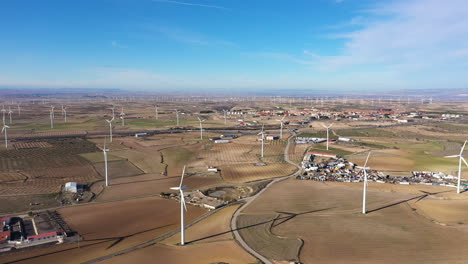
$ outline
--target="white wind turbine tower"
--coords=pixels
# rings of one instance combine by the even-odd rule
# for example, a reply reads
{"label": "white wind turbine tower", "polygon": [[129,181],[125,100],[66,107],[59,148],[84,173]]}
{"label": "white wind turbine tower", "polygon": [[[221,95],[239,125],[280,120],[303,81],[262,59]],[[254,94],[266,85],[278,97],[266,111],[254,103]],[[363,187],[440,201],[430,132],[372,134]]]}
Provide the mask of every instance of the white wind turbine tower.
{"label": "white wind turbine tower", "polygon": [[202,123],[206,121],[207,120],[203,120],[199,117],[197,117],[199,121],[200,125],[200,138],[202,141],[203,137],[203,130]]}
{"label": "white wind turbine tower", "polygon": [[4,133],[5,143],[5,147],[7,150],[8,146],[8,142],[7,133],[7,129],[10,128],[10,127],[5,124],[3,124],[2,133]]}
{"label": "white wind turbine tower", "polygon": [[329,150],[329,130],[333,125],[333,123],[328,126],[325,126],[323,123],[322,125],[325,129],[326,127],[327,133],[327,139],[326,146],[326,150]]}
{"label": "white wind turbine tower", "polygon": [[18,114],[18,116],[21,116],[21,109],[20,104],[17,104]]}
{"label": "white wind turbine tower", "polygon": [[158,107],[159,106],[155,105],[155,119],[158,120]]}
{"label": "white wind turbine tower", "polygon": [[108,109],[112,110],[112,120],[116,119],[115,118],[115,106],[112,106],[112,107]]}
{"label": "white wind turbine tower", "polygon": [[467,141],[465,141],[462,147],[459,155],[446,156],[446,158],[452,158],[459,157],[458,176],[457,192],[459,195],[460,191],[461,179],[462,165],[462,161],[464,162],[467,167],[468,165],[468,164],[466,160],[464,159],[463,154]]}
{"label": "white wind turbine tower", "polygon": [[5,124],[5,120],[6,110],[4,107],[4,105],[2,105],[2,109],[1,110],[3,117],[2,116],[3,124]]}
{"label": "white wind turbine tower", "polygon": [[227,122],[227,110],[225,109],[223,109],[224,115],[224,123],[226,126]]}
{"label": "white wind turbine tower", "polygon": [[106,137],[104,140],[104,145],[103,150],[105,166],[105,182],[107,188],[109,186],[108,175],[108,155],[109,149],[106,148]]}
{"label": "white wind turbine tower", "polygon": [[261,132],[258,133],[258,135],[261,135],[261,156],[263,159],[264,155],[264,146],[265,138],[264,125],[262,125],[262,129]]}
{"label": "white wind turbine tower", "polygon": [[10,105],[9,107],[9,111],[8,111],[10,122],[10,126],[12,123],[12,116],[13,110],[12,112]]}
{"label": "white wind turbine tower", "polygon": [[172,187],[169,189],[175,190],[180,192],[181,214],[181,245],[184,245],[185,243],[185,233],[184,214],[184,209],[187,210],[185,201],[183,189],[184,190],[188,188],[187,186],[182,186],[185,172],[185,165],[182,172],[181,180],[180,183],[178,187]]}
{"label": "white wind turbine tower", "polygon": [[282,116],[284,117],[280,120],[276,120],[280,122],[280,139],[282,139],[283,134],[284,120],[286,116]]}
{"label": "white wind turbine tower", "polygon": [[56,107],[52,106],[51,105],[50,116],[50,120],[51,128],[55,128],[54,127],[53,125],[55,124],[53,123],[54,117],[54,108]]}
{"label": "white wind turbine tower", "polygon": [[65,108],[62,104],[62,115],[64,118],[64,122],[67,122],[67,117],[66,106]]}
{"label": "white wind turbine tower", "polygon": [[362,214],[366,214],[367,213],[366,209],[366,205],[367,187],[368,183],[367,182],[367,174],[366,170],[371,169],[368,167],[366,167],[370,156],[371,152],[369,152],[365,162],[364,166],[358,166],[356,167],[361,169],[361,172],[364,172],[364,181],[363,196],[362,213]]}
{"label": "white wind turbine tower", "polygon": [[175,109],[176,115],[176,125],[179,126],[179,113],[177,109]]}
{"label": "white wind turbine tower", "polygon": [[121,109],[120,118],[122,122],[122,124],[121,122],[122,126],[125,126],[125,114],[123,110],[123,106]]}

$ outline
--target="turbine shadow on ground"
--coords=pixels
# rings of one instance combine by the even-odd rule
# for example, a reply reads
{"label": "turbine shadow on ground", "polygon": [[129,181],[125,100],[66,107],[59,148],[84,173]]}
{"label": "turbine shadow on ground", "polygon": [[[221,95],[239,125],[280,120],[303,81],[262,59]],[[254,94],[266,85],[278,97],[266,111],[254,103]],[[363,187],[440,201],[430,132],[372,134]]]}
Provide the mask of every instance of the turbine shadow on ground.
{"label": "turbine shadow on ground", "polygon": [[[170,179],[175,178],[180,178],[180,176],[169,176],[171,177],[167,177],[158,179],[145,180],[133,181],[121,183],[115,183],[111,184],[111,186],[115,186],[131,184],[138,183],[147,182],[158,181]],[[139,176],[146,175],[144,174],[140,175],[137,176]]]}
{"label": "turbine shadow on ground", "polygon": [[76,247],[71,248],[52,252],[35,256],[32,257],[15,260],[16,261],[7,262],[4,264],[10,264],[17,263],[28,260],[42,257],[55,254],[69,251],[74,250],[78,248],[84,248],[100,244],[106,243],[110,241],[115,240],[112,244],[107,247],[106,250],[107,250],[115,246],[127,238],[137,235],[152,231],[163,228],[169,226],[176,224],[174,223],[175,224],[170,224],[153,228],[130,234],[125,236],[117,237],[100,238],[92,239],[85,239],[80,242],[87,242],[98,241],[98,242],[85,245],[79,245]]}
{"label": "turbine shadow on ground", "polygon": [[[278,220],[281,220],[286,219],[279,224],[281,224],[292,219],[293,218],[297,216],[323,211],[328,210],[335,208],[336,207],[329,207],[331,208],[326,208],[322,209],[309,211],[300,213],[293,213],[277,212],[279,213],[288,214],[288,216],[281,217],[277,217],[271,220],[261,222],[250,225],[244,227],[240,227],[234,230],[232,229],[228,231],[223,232],[196,239],[191,241],[186,242],[186,244],[189,244],[201,241],[207,239],[219,236],[236,231],[243,230],[241,229],[246,229],[265,224],[269,223],[273,223]],[[280,225],[278,224],[279,225],[274,225],[276,226]]]}
{"label": "turbine shadow on ground", "polygon": [[400,201],[387,205],[374,209],[367,211],[367,214],[378,211],[395,206],[400,204],[414,200],[417,202],[429,196],[430,195],[440,194],[441,193],[452,192],[451,190],[449,191],[443,191],[439,192],[431,193],[424,191],[419,190],[424,193],[426,194],[421,195],[411,198]]}

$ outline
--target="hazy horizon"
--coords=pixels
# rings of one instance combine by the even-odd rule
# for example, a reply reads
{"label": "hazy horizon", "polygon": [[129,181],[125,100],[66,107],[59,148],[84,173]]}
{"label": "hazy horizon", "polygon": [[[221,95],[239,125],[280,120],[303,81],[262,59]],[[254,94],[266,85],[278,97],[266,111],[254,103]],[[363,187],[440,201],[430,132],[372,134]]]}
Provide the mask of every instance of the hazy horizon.
{"label": "hazy horizon", "polygon": [[384,1],[366,0],[272,1],[262,0],[248,1],[206,0],[202,2],[193,0],[174,1],[170,0],[88,0],[76,2],[52,0],[39,1],[20,0],[3,3],[0,21],[9,26],[1,28],[2,40],[0,44],[0,88],[106,88],[136,91],[167,92],[217,92],[221,90],[245,93],[263,93],[299,90],[314,91],[327,90],[350,91],[396,91],[400,90],[468,88],[468,51],[465,44],[468,40],[468,2],[457,0],[447,2],[436,0],[400,0]]}

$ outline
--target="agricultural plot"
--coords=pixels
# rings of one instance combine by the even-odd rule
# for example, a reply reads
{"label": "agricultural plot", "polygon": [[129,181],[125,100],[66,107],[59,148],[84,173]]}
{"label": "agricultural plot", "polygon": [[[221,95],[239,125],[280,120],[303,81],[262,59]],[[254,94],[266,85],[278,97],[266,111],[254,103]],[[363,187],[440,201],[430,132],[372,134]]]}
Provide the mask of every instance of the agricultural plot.
{"label": "agricultural plot", "polygon": [[114,152],[112,154],[122,159],[126,159],[136,166],[145,173],[161,173],[165,171],[166,166],[162,162],[162,157],[160,152],[156,150],[151,150],[151,154],[140,151],[134,150],[124,150],[120,151]]}
{"label": "agricultural plot", "polygon": [[221,171],[221,175],[223,179],[228,182],[238,183],[243,182],[247,182],[270,178],[285,176],[292,174],[296,170],[295,166],[288,164],[269,164],[266,166],[255,166],[252,164],[241,164],[237,165],[224,165],[219,167]]}
{"label": "agricultural plot", "polygon": [[[462,263],[468,256],[463,246],[468,242],[467,231],[438,225],[419,215],[417,206],[415,212],[410,206],[432,199],[419,190],[426,190],[424,185],[412,190],[417,193],[384,192],[373,190],[371,185],[368,192],[368,215],[360,214],[362,194],[362,185],[348,185],[323,183],[308,181],[286,180],[274,185],[245,209],[243,213],[252,217],[275,214],[280,211],[288,220],[271,228],[272,234],[291,239],[301,239],[305,242],[299,255],[301,263],[388,263],[397,259],[402,263]],[[261,249],[270,249],[264,245],[264,239],[253,236],[248,245]],[[277,259],[276,250],[266,250],[265,255]],[[459,209],[465,205],[458,201],[446,201]],[[289,256],[285,254],[279,260],[288,260]],[[384,188],[391,184],[379,184]],[[446,187],[439,190],[444,192]]]}
{"label": "agricultural plot", "polygon": [[181,247],[176,245],[180,240],[180,235],[177,234],[155,245],[126,254],[118,256],[103,262],[104,264],[109,263],[115,264],[124,263],[152,263],[156,257],[162,263],[189,263],[193,264],[222,263],[240,264],[257,263],[255,259],[243,250],[234,240],[230,228],[230,224],[231,216],[240,205],[235,206],[230,206],[223,209],[194,225],[186,229],[187,246]]}
{"label": "agricultural plot", "polygon": [[25,175],[21,173],[11,172],[7,172],[9,173],[0,173],[0,183],[7,183],[18,182],[22,182],[29,178]]}
{"label": "agricultural plot", "polygon": [[209,149],[198,153],[198,158],[203,159],[204,166],[218,166],[222,165],[243,163],[252,162],[257,162],[258,158],[254,150],[255,146],[231,143],[225,144],[215,144],[211,143],[209,146]]}
{"label": "agricultural plot", "polygon": [[56,193],[59,192],[62,185],[69,181],[76,181],[82,183],[88,183],[96,181],[101,178],[90,163],[85,159],[79,155],[83,153],[97,150],[93,144],[82,139],[64,139],[62,140],[49,140],[38,142],[30,142],[17,149],[10,149],[7,151],[0,151],[0,172],[2,176],[0,179],[0,195],[21,195]]}
{"label": "agricultural plot", "polygon": [[278,215],[240,215],[238,219],[238,224],[239,232],[243,239],[256,251],[272,260],[279,260],[298,261],[298,256],[300,248],[302,245],[302,241],[298,239],[293,239],[285,237],[281,237],[274,235],[271,231],[272,226],[280,224],[283,221],[287,219],[287,217],[281,217]]}
{"label": "agricultural plot", "polygon": [[[137,167],[131,163],[125,160],[117,160],[119,161],[114,161],[108,162],[108,171],[109,175],[113,178],[128,177],[140,175],[144,173],[143,171],[142,171]],[[95,163],[94,166],[96,170],[101,176],[101,177],[105,177],[105,168],[104,163]]]}

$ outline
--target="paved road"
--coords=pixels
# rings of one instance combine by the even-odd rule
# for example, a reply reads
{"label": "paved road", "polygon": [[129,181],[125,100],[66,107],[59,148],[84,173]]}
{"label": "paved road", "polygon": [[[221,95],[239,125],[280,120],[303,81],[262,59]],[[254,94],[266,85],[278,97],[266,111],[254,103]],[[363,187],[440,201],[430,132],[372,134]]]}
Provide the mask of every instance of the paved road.
{"label": "paved road", "polygon": [[238,216],[241,214],[242,210],[248,206],[258,197],[270,187],[274,184],[278,182],[282,181],[288,178],[297,176],[301,170],[300,166],[290,161],[288,155],[288,151],[291,143],[291,139],[292,139],[297,135],[293,134],[288,140],[284,153],[285,161],[297,167],[299,169],[294,173],[284,177],[277,178],[273,180],[263,189],[255,195],[244,199],[245,204],[238,209],[233,216],[231,220],[231,229],[233,232],[235,238],[242,247],[247,251],[265,264],[272,264],[272,262],[262,255],[253,249],[246,243],[238,232],[237,221]]}

